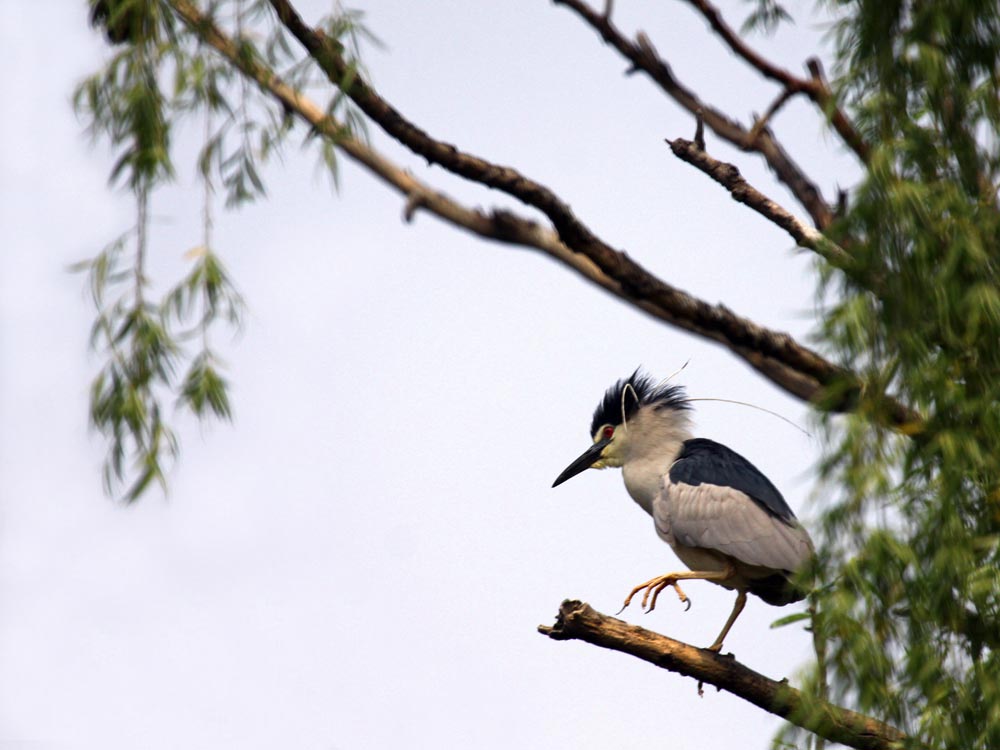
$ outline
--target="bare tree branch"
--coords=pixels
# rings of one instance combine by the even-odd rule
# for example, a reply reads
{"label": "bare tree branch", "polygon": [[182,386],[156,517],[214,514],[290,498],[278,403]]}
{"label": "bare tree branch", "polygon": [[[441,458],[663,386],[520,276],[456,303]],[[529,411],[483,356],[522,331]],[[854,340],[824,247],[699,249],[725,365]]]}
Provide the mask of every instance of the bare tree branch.
{"label": "bare tree branch", "polygon": [[711,27],[730,49],[766,78],[781,84],[784,88],[784,95],[790,96],[799,93],[805,94],[828,116],[835,130],[862,162],[867,163],[870,157],[869,147],[843,112],[837,107],[825,78],[810,65],[811,79],[801,78],[767,60],[748,45],[741,38],[725,21],[716,7],[706,0],[685,0],[691,5],[706,19]]}
{"label": "bare tree branch", "polygon": [[753,144],[768,125],[770,121],[785,103],[794,95],[789,89],[784,89],[772,103],[761,117],[754,117],[756,118],[748,133],[747,138],[748,144]]}
{"label": "bare tree branch", "polygon": [[816,227],[822,230],[831,225],[834,215],[815,184],[792,159],[771,133],[765,131],[751,142],[748,138],[749,131],[719,110],[702,102],[695,93],[680,83],[667,63],[659,56],[646,36],[640,32],[635,43],[625,38],[609,19],[596,12],[581,0],[553,0],[554,4],[567,6],[599,33],[606,42],[614,47],[631,62],[634,69],[643,71],[679,104],[693,114],[701,110],[705,124],[719,136],[742,150],[760,153],[780,181],[785,184],[807,212]]}
{"label": "bare tree branch", "polygon": [[799,246],[813,250],[833,265],[840,268],[849,268],[851,261],[850,255],[816,229],[806,224],[753,186],[742,175],[735,165],[717,160],[708,154],[697,142],[679,138],[667,141],[676,156],[699,169],[727,189],[735,200],[746,205],[786,231]]}
{"label": "bare tree branch", "polygon": [[[823,397],[823,388],[839,380],[860,381],[784,334],[770,331],[732,313],[722,305],[711,305],[667,284],[593,234],[554,192],[509,167],[497,165],[431,137],[379,96],[345,60],[338,45],[307,25],[287,0],[270,0],[280,19],[307,50],[336,86],[348,81],[346,94],[387,132],[416,153],[464,177],[505,192],[541,210],[550,218],[564,244],[583,254],[621,287],[619,296],[664,321],[723,344],[764,375],[794,395],[814,403]],[[888,422],[911,428],[920,418],[906,407],[890,399]],[[831,409],[846,410],[852,409],[853,394],[849,394]]]}
{"label": "bare tree branch", "polygon": [[800,247],[813,250],[833,266],[847,274],[865,288],[877,295],[884,291],[884,278],[870,274],[863,274],[849,252],[803,221],[749,183],[735,165],[715,159],[706,152],[704,142],[699,142],[700,127],[693,142],[680,138],[667,141],[675,155],[682,160],[694,166],[727,189],[735,200],[746,205],[788,233]]}
{"label": "bare tree branch", "polygon": [[787,680],[775,681],[748,668],[729,655],[721,655],[698,648],[603,614],[584,603],[566,600],[561,604],[554,626],[538,626],[540,632],[556,640],[579,640],[632,655],[665,669],[684,675],[726,691],[824,738],[861,750],[898,750],[906,736],[896,728],[875,719],[823,701],[812,699],[788,684]]}

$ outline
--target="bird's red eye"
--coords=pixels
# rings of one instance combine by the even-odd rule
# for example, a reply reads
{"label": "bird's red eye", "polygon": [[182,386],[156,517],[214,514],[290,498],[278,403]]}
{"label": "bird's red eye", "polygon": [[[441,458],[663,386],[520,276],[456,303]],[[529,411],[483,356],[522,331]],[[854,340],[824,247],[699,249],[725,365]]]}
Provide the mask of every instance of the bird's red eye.
{"label": "bird's red eye", "polygon": [[610,425],[604,427],[602,435],[604,439],[609,439],[613,436],[614,432],[614,428]]}

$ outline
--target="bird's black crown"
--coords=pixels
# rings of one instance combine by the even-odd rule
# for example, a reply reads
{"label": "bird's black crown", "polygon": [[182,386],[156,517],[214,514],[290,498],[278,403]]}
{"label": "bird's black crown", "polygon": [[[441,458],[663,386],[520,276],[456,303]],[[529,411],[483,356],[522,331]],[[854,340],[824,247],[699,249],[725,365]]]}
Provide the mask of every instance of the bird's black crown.
{"label": "bird's black crown", "polygon": [[665,408],[675,410],[686,410],[690,408],[682,385],[657,385],[653,378],[642,373],[637,369],[630,377],[618,381],[608,389],[595,411],[593,417],[590,433],[592,437],[600,426],[607,424],[617,426],[634,415],[640,406],[652,405],[658,408]]}

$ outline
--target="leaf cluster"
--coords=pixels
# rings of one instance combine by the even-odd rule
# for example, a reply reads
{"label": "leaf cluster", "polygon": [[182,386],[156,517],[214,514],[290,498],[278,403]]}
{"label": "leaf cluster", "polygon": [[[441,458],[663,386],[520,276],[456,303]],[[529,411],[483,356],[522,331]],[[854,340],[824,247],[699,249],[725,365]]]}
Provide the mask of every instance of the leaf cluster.
{"label": "leaf cluster", "polygon": [[[227,381],[221,376],[221,364],[209,345],[208,331],[220,318],[237,327],[243,304],[220,260],[206,249],[199,249],[189,274],[154,305],[135,286],[134,270],[125,268],[126,236],[108,246],[93,259],[77,265],[76,270],[85,272],[98,315],[91,332],[91,345],[105,359],[90,389],[90,422],[110,442],[104,469],[105,490],[113,493],[124,483],[123,498],[129,503],[139,498],[154,482],[165,487],[167,467],[178,451],[178,443],[168,415],[167,400],[173,397],[176,407],[201,417],[232,418]],[[189,341],[198,342],[196,354],[187,355]]]}

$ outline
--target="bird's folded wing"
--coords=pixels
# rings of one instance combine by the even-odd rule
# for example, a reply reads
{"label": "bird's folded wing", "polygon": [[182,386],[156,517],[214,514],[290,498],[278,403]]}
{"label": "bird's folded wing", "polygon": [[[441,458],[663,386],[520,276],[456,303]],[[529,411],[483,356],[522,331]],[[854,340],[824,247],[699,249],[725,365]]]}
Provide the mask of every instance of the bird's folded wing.
{"label": "bird's folded wing", "polygon": [[714,550],[730,556],[746,564],[791,572],[803,565],[813,554],[812,544],[807,532],[794,520],[781,519],[763,508],[742,491],[733,488],[704,483],[695,486],[673,482],[667,477],[660,495],[654,500],[653,514],[658,532],[668,540],[672,536],[676,543],[684,546]]}

